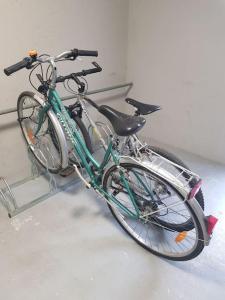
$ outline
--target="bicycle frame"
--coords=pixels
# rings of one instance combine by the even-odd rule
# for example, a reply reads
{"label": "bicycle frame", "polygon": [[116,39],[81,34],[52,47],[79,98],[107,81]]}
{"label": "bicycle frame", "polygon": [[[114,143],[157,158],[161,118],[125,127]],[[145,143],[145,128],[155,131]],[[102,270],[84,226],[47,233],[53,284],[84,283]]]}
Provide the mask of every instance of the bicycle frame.
{"label": "bicycle frame", "polygon": [[[122,142],[122,146],[119,152],[122,159],[128,162],[134,162],[148,169],[154,173],[156,171],[150,167],[149,167],[148,163],[143,162],[141,158],[142,158],[141,149],[142,149],[149,145],[145,144],[147,143],[142,143],[136,134],[125,137]],[[203,211],[198,203],[194,197],[190,202],[192,207],[196,213],[202,226],[203,230],[205,245],[208,245],[210,238],[207,232],[205,224],[205,217]],[[91,124],[91,127],[97,132],[105,150],[107,151],[108,147],[98,130],[98,129],[94,121],[90,117],[86,108],[82,100],[80,100],[78,96],[78,100],[81,104],[84,112]],[[140,181],[143,188],[148,193],[153,197],[152,192],[142,181],[141,183],[141,178],[138,178],[137,174],[134,174],[136,178]],[[175,183],[175,186],[179,188],[180,191],[184,196],[187,200],[188,191],[184,189],[179,187],[180,183],[178,179],[178,185]],[[191,172],[174,163],[172,163],[176,167],[181,168],[181,172],[187,172],[190,174],[198,177],[198,175]],[[170,181],[174,182],[179,178],[172,178],[168,172],[166,175],[166,179]],[[132,151],[134,155],[133,159],[127,156],[127,151]],[[133,204],[136,210],[135,202],[135,198],[133,202],[133,196],[131,193],[130,195]],[[171,164],[170,160],[165,159],[165,161]],[[159,174],[164,178],[164,173]],[[158,165],[156,169],[157,169],[156,174],[158,173]],[[112,133],[110,129],[111,135]],[[128,147],[128,149],[125,148]],[[83,95],[78,95],[81,96]]]}
{"label": "bicycle frame", "polygon": [[[118,154],[113,148],[114,140],[112,138],[105,152],[103,160],[99,163],[93,156],[87,148],[84,141],[72,120],[68,112],[65,108],[57,92],[54,88],[50,88],[48,96],[48,102],[39,112],[39,119],[38,128],[36,134],[41,127],[44,118],[44,114],[51,108],[57,117],[62,126],[70,139],[79,158],[90,179],[90,184],[96,192],[101,194],[106,200],[110,205],[115,205],[122,209],[126,213],[131,217],[138,218],[140,214],[137,205],[134,194],[129,186],[128,182],[122,170],[119,166],[120,159]],[[110,160],[120,168],[119,172],[121,181],[122,181],[128,193],[135,210],[135,213],[133,212],[116,199],[114,196],[108,193],[103,189],[102,184],[102,180],[104,173],[105,168],[109,161]]]}

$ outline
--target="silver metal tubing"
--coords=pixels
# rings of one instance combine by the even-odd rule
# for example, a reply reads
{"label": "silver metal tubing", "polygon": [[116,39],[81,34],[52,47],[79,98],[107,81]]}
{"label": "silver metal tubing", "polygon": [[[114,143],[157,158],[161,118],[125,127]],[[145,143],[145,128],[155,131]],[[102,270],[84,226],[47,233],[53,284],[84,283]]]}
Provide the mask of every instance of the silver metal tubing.
{"label": "silver metal tubing", "polygon": [[[128,90],[128,92],[133,85],[133,83],[131,82],[123,84],[108,87],[100,89],[90,91],[85,94],[86,95],[90,95],[104,92],[122,88],[126,87],[130,88]],[[0,115],[3,115],[15,112],[17,111],[17,108],[15,106],[14,108],[10,108],[6,109],[0,111]],[[62,102],[63,101],[71,99],[76,98],[78,97],[75,95],[69,95],[71,96],[66,96],[61,98]]]}

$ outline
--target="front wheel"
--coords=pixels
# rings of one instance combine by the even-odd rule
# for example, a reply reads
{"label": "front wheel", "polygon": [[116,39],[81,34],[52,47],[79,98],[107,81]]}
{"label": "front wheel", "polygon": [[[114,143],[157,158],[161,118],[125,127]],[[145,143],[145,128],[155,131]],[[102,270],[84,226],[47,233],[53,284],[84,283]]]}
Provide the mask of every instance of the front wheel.
{"label": "front wheel", "polygon": [[[136,164],[128,163],[124,163],[119,166],[112,166],[106,173],[103,180],[103,188],[109,194],[111,199],[114,197],[115,201],[110,200],[109,207],[113,215],[124,230],[140,245],[154,254],[172,260],[188,260],[193,258],[200,254],[204,247],[202,228],[195,213],[189,204],[179,192],[168,182],[152,173],[144,167]],[[185,222],[190,219],[194,227],[190,230],[185,232],[181,232],[175,229],[181,223]],[[154,190],[160,185],[164,186],[168,191],[168,197],[156,198]],[[174,229],[161,225],[162,222],[173,224]]]}
{"label": "front wheel", "polygon": [[62,166],[62,153],[60,147],[56,148],[56,147],[52,140],[52,131],[54,131],[54,135],[57,141],[57,144],[60,145],[58,134],[47,112],[43,117],[41,127],[37,134],[36,134],[39,122],[40,114],[39,112],[44,108],[34,97],[34,93],[30,92],[23,92],[18,99],[17,106],[18,120],[25,140],[29,148],[37,160],[42,166],[48,170],[53,173],[57,173],[61,170]]}

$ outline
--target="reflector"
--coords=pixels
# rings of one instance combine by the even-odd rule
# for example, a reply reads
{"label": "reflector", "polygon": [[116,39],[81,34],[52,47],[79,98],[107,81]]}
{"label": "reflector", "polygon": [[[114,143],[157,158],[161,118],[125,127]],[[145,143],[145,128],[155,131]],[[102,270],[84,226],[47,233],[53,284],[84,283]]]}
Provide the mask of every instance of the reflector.
{"label": "reflector", "polygon": [[35,145],[35,140],[32,129],[29,128],[27,131],[27,134],[29,138],[33,145],[34,143]]}
{"label": "reflector", "polygon": [[176,243],[178,243],[182,241],[186,238],[187,234],[187,233],[188,232],[184,231],[182,232],[181,232],[177,235],[175,239]]}
{"label": "reflector", "polygon": [[218,221],[219,220],[215,217],[211,215],[209,216],[207,216],[207,231],[209,235],[211,235],[213,230],[215,226]]}

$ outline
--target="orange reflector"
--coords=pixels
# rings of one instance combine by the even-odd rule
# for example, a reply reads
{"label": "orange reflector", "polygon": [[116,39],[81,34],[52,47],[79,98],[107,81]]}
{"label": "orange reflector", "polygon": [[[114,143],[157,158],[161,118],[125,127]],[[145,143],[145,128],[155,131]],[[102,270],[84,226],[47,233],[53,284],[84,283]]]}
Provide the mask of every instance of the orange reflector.
{"label": "orange reflector", "polygon": [[177,235],[175,240],[177,244],[178,243],[181,242],[186,238],[187,234],[187,233],[188,232],[184,231],[182,232],[181,232]]}
{"label": "orange reflector", "polygon": [[30,50],[28,53],[30,57],[36,57],[37,55],[37,50]]}
{"label": "orange reflector", "polygon": [[27,134],[29,138],[33,145],[34,143],[35,145],[35,141],[34,136],[32,131],[33,130],[29,128],[27,131]]}

